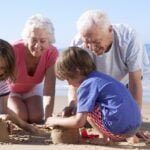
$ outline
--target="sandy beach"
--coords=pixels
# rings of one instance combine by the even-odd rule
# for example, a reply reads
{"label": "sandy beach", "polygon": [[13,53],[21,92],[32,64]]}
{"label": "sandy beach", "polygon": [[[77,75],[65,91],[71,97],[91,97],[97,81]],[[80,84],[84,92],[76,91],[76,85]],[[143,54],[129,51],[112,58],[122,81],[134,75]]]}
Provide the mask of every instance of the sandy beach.
{"label": "sandy beach", "polygon": [[[101,145],[89,144],[88,139],[83,139],[84,142],[80,142],[79,144],[53,144],[50,137],[50,133],[44,136],[35,136],[30,134],[26,132],[22,132],[22,130],[20,130],[15,133],[12,134],[14,135],[10,135],[10,139],[9,142],[1,143],[0,146],[0,150],[12,150],[10,149],[17,150],[21,149],[24,150],[50,150],[57,150],[61,149],[62,150],[75,150],[79,149],[86,150],[96,150],[100,149],[105,150],[128,149],[137,149],[135,150],[141,149],[146,150],[150,150],[150,141],[146,143],[146,142],[141,139],[139,143],[133,145],[126,142],[119,142],[114,144],[108,145]],[[143,106],[142,114],[143,116],[143,123],[141,129],[146,133],[150,132],[150,103],[144,103]],[[57,96],[56,98],[54,110],[54,114],[61,112],[61,111],[67,103],[67,98],[63,96]],[[92,129],[90,129],[91,132],[92,134]],[[94,139],[92,140],[96,140],[98,139]]]}

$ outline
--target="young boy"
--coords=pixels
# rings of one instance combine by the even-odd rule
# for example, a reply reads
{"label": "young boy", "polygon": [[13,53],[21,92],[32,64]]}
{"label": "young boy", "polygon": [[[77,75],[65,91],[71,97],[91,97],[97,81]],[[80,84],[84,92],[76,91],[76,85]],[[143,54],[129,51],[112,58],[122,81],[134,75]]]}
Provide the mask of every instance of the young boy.
{"label": "young boy", "polygon": [[76,47],[70,47],[61,53],[56,62],[55,71],[56,71],[56,75],[59,79],[63,80],[67,80],[69,84],[74,86],[78,88],[77,93],[77,111],[76,115],[69,117],[65,118],[61,118],[53,117],[48,118],[46,124],[49,126],[60,126],[70,128],[79,128],[84,126],[87,120],[91,125],[91,126],[97,130],[98,132],[103,134],[105,139],[121,140],[135,135],[141,124],[141,116],[139,108],[135,101],[126,87],[118,81],[107,75],[96,71],[96,67],[88,53],[80,48]]}

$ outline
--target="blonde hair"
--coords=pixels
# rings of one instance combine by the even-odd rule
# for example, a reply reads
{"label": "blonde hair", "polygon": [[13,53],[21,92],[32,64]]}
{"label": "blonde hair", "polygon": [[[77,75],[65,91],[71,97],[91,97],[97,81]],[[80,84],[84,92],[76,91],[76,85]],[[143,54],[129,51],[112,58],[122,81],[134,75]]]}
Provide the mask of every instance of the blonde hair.
{"label": "blonde hair", "polygon": [[41,15],[42,14],[38,14],[31,16],[26,22],[24,28],[22,32],[22,39],[26,41],[27,40],[29,36],[31,31],[35,28],[45,29],[47,32],[49,36],[49,42],[52,43],[50,44],[55,43],[54,28],[52,23],[50,19]]}
{"label": "blonde hair", "polygon": [[86,31],[94,25],[95,25],[101,30],[99,31],[104,31],[104,32],[108,29],[111,24],[109,19],[107,15],[104,11],[96,10],[89,10],[85,12],[84,12],[79,18],[77,22],[77,29],[79,32],[83,32]]}
{"label": "blonde hair", "polygon": [[59,78],[61,80],[66,80],[68,78],[72,78],[70,79],[76,78],[77,72],[80,72],[80,75],[85,76],[87,75],[94,70],[96,70],[96,67],[89,54],[84,50],[78,47],[69,47],[63,51],[62,52],[58,57],[56,61],[55,67],[55,71],[57,78]]}

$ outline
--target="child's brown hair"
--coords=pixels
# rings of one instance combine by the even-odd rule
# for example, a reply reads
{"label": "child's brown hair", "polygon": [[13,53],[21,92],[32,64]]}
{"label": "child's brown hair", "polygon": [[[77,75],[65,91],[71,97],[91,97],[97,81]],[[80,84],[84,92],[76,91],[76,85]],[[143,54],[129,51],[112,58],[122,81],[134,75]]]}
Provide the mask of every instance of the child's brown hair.
{"label": "child's brown hair", "polygon": [[0,59],[4,61],[5,66],[4,66],[5,68],[3,69],[5,69],[3,77],[4,80],[8,79],[12,81],[16,80],[15,79],[14,71],[15,69],[15,56],[13,48],[8,42],[2,39],[0,39]]}
{"label": "child's brown hair", "polygon": [[79,71],[80,75],[85,76],[89,74],[91,72],[97,69],[96,68],[96,67],[90,56],[86,51],[81,48],[77,47],[69,47],[63,51],[62,52],[58,57],[56,61],[55,68],[55,72],[57,77],[61,80],[66,80],[68,78],[72,78],[70,79],[76,78],[77,73],[78,73]]}

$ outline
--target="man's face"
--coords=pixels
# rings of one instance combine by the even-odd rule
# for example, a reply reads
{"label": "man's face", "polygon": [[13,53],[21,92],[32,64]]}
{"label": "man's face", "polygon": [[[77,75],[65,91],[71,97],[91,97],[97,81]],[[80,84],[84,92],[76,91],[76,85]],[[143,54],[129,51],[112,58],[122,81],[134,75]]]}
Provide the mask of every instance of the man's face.
{"label": "man's face", "polygon": [[91,51],[97,55],[101,55],[110,49],[112,42],[113,35],[112,32],[112,27],[109,28],[106,32],[102,31],[97,27],[95,26],[90,27],[87,31],[85,31],[82,33],[81,34],[82,41],[84,42],[86,48],[90,49]]}

